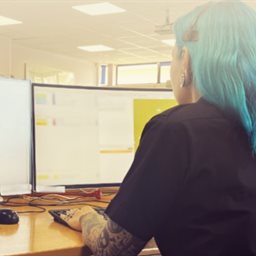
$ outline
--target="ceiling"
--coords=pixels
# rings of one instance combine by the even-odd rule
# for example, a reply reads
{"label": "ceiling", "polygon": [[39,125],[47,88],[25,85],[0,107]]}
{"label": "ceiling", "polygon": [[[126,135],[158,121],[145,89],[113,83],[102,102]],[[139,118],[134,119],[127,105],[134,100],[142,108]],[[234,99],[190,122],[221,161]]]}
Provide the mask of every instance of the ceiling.
{"label": "ceiling", "polygon": [[[7,26],[0,26],[0,35],[11,39],[13,43],[27,47],[40,50],[98,63],[111,63],[116,64],[167,61],[170,57],[170,47],[161,42],[161,40],[173,38],[171,34],[167,35],[160,35],[155,32],[155,26],[164,24],[166,20],[167,12],[170,22],[175,21],[179,16],[194,8],[194,7],[207,1],[203,0],[139,0],[89,0],[0,0],[0,16],[4,16],[24,22],[22,24]],[[99,2],[108,2],[116,5],[126,10],[127,12],[112,15],[92,16],[87,15],[72,9],[72,6],[86,4],[97,3]],[[93,45],[96,44],[103,44],[116,49],[110,52],[91,53],[80,50],[76,47],[83,45]],[[256,6],[256,1],[247,1],[252,5]]]}

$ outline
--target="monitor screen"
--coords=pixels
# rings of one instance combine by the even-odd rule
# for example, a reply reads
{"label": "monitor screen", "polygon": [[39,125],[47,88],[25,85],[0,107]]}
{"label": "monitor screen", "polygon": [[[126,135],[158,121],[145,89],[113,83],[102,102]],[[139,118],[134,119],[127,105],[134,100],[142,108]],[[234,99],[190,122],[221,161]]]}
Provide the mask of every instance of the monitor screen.
{"label": "monitor screen", "polygon": [[31,184],[30,179],[32,154],[32,106],[32,91],[30,81],[12,79],[0,78],[0,110],[1,114],[0,133],[0,139],[1,143],[0,148],[0,194],[5,195],[29,193],[31,192]]}
{"label": "monitor screen", "polygon": [[[136,148],[135,142],[137,135],[136,121],[138,118],[135,111],[141,113],[143,121],[143,113],[148,114],[146,110],[141,112],[139,106],[145,107],[145,104],[138,104],[138,101],[147,99],[154,100],[160,104],[154,103],[155,112],[150,108],[151,116],[158,113],[162,105],[163,99],[165,108],[177,103],[173,100],[173,93],[169,90],[129,89],[93,87],[58,86],[34,84],[35,128],[35,152],[36,166],[35,185],[36,189],[41,186],[63,186],[68,187],[95,186],[111,186],[121,183],[132,162]],[[169,103],[165,102],[168,98]]]}

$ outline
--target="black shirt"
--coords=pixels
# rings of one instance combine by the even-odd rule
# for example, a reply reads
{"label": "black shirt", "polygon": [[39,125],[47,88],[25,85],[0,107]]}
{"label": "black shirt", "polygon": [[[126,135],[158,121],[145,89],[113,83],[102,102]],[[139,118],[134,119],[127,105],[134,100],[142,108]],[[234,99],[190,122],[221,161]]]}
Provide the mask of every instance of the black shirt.
{"label": "black shirt", "polygon": [[131,167],[122,184],[118,193],[108,207],[106,212],[110,218],[135,236],[148,241],[153,235],[163,256],[249,256],[256,255],[256,157],[253,157],[249,138],[240,122],[223,112],[215,106],[202,99],[196,103],[178,106],[152,118],[145,126],[138,149]]}

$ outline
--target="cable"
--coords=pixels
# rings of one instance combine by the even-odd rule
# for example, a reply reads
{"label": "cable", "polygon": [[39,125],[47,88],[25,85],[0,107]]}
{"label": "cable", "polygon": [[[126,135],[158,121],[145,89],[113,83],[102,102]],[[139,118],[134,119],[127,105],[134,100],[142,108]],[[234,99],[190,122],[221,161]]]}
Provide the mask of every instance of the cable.
{"label": "cable", "polygon": [[24,211],[17,211],[17,213],[41,213],[46,211],[47,210],[43,207],[34,205],[31,205],[28,203],[11,202],[9,202],[10,200],[9,199],[7,200],[6,201],[1,203],[1,205],[9,207],[20,207],[29,206],[33,207],[38,208],[41,210],[39,211],[32,210]]}
{"label": "cable", "polygon": [[38,211],[34,211],[32,210],[26,211],[17,211],[18,214],[33,213],[42,213],[47,211],[44,207],[31,205],[29,206],[34,207],[42,210]]}
{"label": "cable", "polygon": [[[100,203],[109,204],[110,200],[106,199],[107,200],[97,198],[92,201],[92,198],[85,195],[86,191],[82,189],[83,195],[81,193],[63,194],[40,194],[38,193],[30,195],[15,196],[11,196],[5,199],[0,204],[0,205],[12,207],[35,207],[41,210],[32,210],[18,211],[18,213],[42,213],[48,210],[44,206],[54,206],[58,207],[78,205],[77,206],[83,205],[81,206],[87,205],[95,208],[106,208],[106,206],[100,206],[96,204]],[[104,197],[115,193],[104,193]]]}

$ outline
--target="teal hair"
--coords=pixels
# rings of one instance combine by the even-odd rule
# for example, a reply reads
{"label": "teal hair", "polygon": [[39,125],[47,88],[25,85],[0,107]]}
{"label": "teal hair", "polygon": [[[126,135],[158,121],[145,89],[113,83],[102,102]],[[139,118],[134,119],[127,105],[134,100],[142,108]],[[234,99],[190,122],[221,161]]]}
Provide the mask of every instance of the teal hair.
{"label": "teal hair", "polygon": [[[252,150],[255,155],[256,151],[256,12],[248,6],[238,1],[230,0],[211,3],[198,7],[188,14],[178,19],[174,26],[174,30],[176,35],[176,46],[180,49],[187,47],[189,51],[191,59],[191,69],[195,86],[203,98],[234,115],[241,121],[251,140]],[[195,41],[192,34],[191,41],[183,36],[192,30],[194,31]]]}

